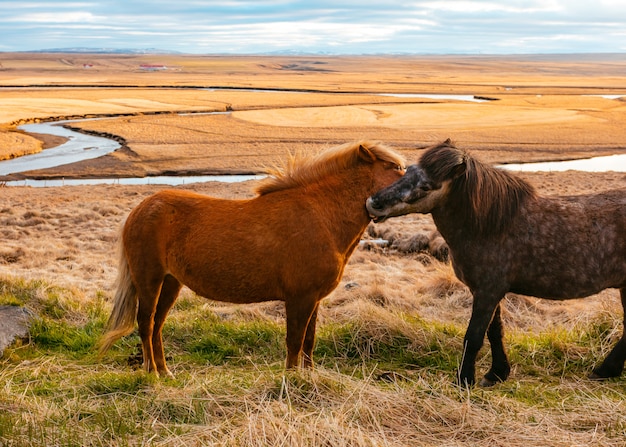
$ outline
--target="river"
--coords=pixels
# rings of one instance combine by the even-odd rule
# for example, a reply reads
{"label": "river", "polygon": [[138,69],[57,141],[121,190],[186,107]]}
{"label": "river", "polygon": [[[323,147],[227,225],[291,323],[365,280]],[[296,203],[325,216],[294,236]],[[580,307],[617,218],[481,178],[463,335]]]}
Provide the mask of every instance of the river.
{"label": "river", "polygon": [[499,167],[512,171],[523,172],[558,172],[570,170],[574,170],[590,172],[605,172],[609,171],[622,172],[626,172],[626,154],[603,156],[583,159],[549,162],[543,162],[499,165]]}
{"label": "river", "polygon": [[[65,137],[68,141],[56,147],[44,150],[38,153],[0,162],[0,175],[5,175],[37,169],[43,169],[84,160],[100,157],[116,150],[121,147],[119,143],[107,138],[89,135],[78,132],[62,127],[63,124],[85,120],[87,119],[21,125],[19,129],[27,132]],[[58,179],[36,180],[28,179],[6,182],[5,186],[21,186],[48,187],[82,185],[111,184],[137,185],[144,184],[165,184],[173,186],[201,182],[213,181],[224,182],[239,182],[264,178],[264,175],[200,175],[198,176],[161,176],[126,178],[76,179]],[[213,114],[220,114],[225,112],[209,112]]]}
{"label": "river", "polygon": [[[114,140],[80,133],[61,126],[72,121],[54,122],[22,125],[18,129],[28,132],[53,135],[65,137],[68,141],[57,147],[44,150],[39,153],[0,162],[0,175],[4,175],[37,169],[43,169],[102,156],[119,148],[120,144]],[[32,186],[37,187],[73,185],[112,184],[160,184],[177,185],[209,181],[236,182],[262,178],[264,176],[244,175],[223,175],[219,176],[165,176],[134,178],[31,180],[23,180],[6,182],[6,186]],[[576,170],[592,172],[602,172],[607,171],[626,172],[626,154],[608,156],[566,161],[499,165],[500,167],[513,171],[557,171]]]}
{"label": "river", "polygon": [[4,175],[37,169],[43,169],[99,157],[118,149],[121,145],[116,141],[101,137],[87,135],[64,128],[62,125],[72,121],[60,121],[56,122],[22,125],[18,129],[28,132],[53,135],[68,138],[68,141],[56,147],[44,150],[38,153],[15,158],[10,160],[0,161],[0,175]]}

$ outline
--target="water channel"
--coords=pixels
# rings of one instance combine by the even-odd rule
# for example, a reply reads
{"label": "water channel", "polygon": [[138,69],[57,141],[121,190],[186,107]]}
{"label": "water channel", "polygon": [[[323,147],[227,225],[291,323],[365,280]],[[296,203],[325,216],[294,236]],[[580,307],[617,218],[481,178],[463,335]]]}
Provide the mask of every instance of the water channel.
{"label": "water channel", "polygon": [[[38,153],[0,162],[0,176],[37,169],[43,169],[102,156],[119,148],[120,144],[114,140],[84,134],[67,129],[62,125],[72,121],[60,121],[57,122],[21,125],[19,129],[27,132],[60,136],[69,139],[64,144]],[[137,178],[33,180],[24,180],[5,182],[6,186],[23,186],[48,187],[70,185],[118,184],[158,184],[177,185],[208,181],[237,182],[262,178],[262,175],[222,175],[220,176],[161,176]],[[626,172],[626,154],[566,161],[499,165],[500,167],[514,171],[557,171],[576,170],[592,172],[614,171],[619,172]],[[467,95],[409,95],[415,97],[483,101]]]}
{"label": "water channel", "polygon": [[116,141],[106,138],[88,135],[73,131],[61,126],[72,121],[61,121],[57,122],[21,125],[18,129],[31,133],[48,134],[63,137],[69,140],[56,147],[44,150],[35,154],[23,156],[0,162],[0,175],[5,175],[37,169],[43,169],[79,161],[100,157],[119,148],[120,144]]}
{"label": "water channel", "polygon": [[[44,169],[84,160],[100,157],[121,148],[119,143],[107,138],[89,135],[78,132],[62,127],[63,124],[82,120],[64,121],[23,125],[18,128],[29,133],[48,134],[63,137],[69,139],[65,143],[38,153],[0,162],[0,175],[5,175],[37,169]],[[22,186],[47,187],[81,185],[114,184],[132,185],[149,184],[164,184],[173,186],[207,181],[230,182],[240,182],[263,178],[263,175],[201,175],[197,176],[160,176],[125,178],[77,179],[58,179],[36,180],[28,179],[6,182],[5,186]],[[210,112],[217,114],[224,112]]]}
{"label": "water channel", "polygon": [[626,153],[620,155],[602,156],[590,158],[572,160],[549,162],[538,162],[515,164],[509,164],[499,165],[499,167],[509,170],[520,172],[560,172],[570,170],[574,170],[590,172],[605,172],[609,171],[622,172],[626,172]]}

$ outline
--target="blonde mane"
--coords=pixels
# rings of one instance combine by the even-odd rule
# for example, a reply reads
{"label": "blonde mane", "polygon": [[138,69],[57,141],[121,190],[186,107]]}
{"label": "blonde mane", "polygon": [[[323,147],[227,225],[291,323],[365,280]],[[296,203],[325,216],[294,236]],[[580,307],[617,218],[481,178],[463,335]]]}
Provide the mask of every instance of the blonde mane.
{"label": "blonde mane", "polygon": [[311,156],[306,156],[299,154],[289,154],[282,168],[268,169],[268,176],[257,189],[257,193],[261,195],[276,191],[287,189],[312,183],[324,177],[354,166],[360,159],[371,162],[375,159],[393,163],[403,168],[406,166],[404,158],[380,142],[364,141],[358,141],[334,147]]}

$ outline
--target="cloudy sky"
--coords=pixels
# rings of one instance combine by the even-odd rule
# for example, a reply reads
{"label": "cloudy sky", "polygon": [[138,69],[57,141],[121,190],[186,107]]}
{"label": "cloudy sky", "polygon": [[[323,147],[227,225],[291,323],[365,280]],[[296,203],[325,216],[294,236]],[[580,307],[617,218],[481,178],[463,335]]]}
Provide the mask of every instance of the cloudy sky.
{"label": "cloudy sky", "polygon": [[626,52],[626,0],[417,0],[413,1],[263,0],[232,0],[216,1],[194,0],[136,0],[16,1],[0,0],[0,51],[19,51],[79,47],[119,49],[142,49],[151,48],[198,54],[232,53],[245,54],[291,51],[307,53],[360,54],[384,53],[499,54],[599,52]]}

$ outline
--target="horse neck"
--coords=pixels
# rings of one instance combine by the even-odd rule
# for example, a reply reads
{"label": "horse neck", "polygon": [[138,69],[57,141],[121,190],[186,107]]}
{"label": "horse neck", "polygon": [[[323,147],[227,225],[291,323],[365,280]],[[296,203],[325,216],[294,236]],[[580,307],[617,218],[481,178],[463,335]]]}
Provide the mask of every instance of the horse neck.
{"label": "horse neck", "polygon": [[323,179],[316,183],[305,188],[318,208],[319,214],[323,216],[328,225],[329,230],[336,235],[338,246],[346,250],[353,250],[370,221],[370,218],[365,207],[365,202],[368,196],[374,193],[372,178],[363,171],[367,167],[360,167],[361,172],[350,170],[346,170],[337,175]]}
{"label": "horse neck", "polygon": [[467,242],[469,238],[476,238],[476,234],[470,230],[473,226],[473,223],[466,220],[466,214],[461,211],[462,204],[457,200],[447,198],[445,202],[440,204],[430,212],[437,229],[448,245],[453,251]]}
{"label": "horse neck", "polygon": [[460,243],[461,244],[469,240],[483,240],[498,237],[512,224],[528,201],[536,197],[533,187],[518,178],[500,174],[496,171],[484,176],[484,182],[476,184],[481,188],[472,190],[460,186],[456,189],[453,185],[445,198],[432,213],[433,219],[443,237],[448,240],[448,245]]}

